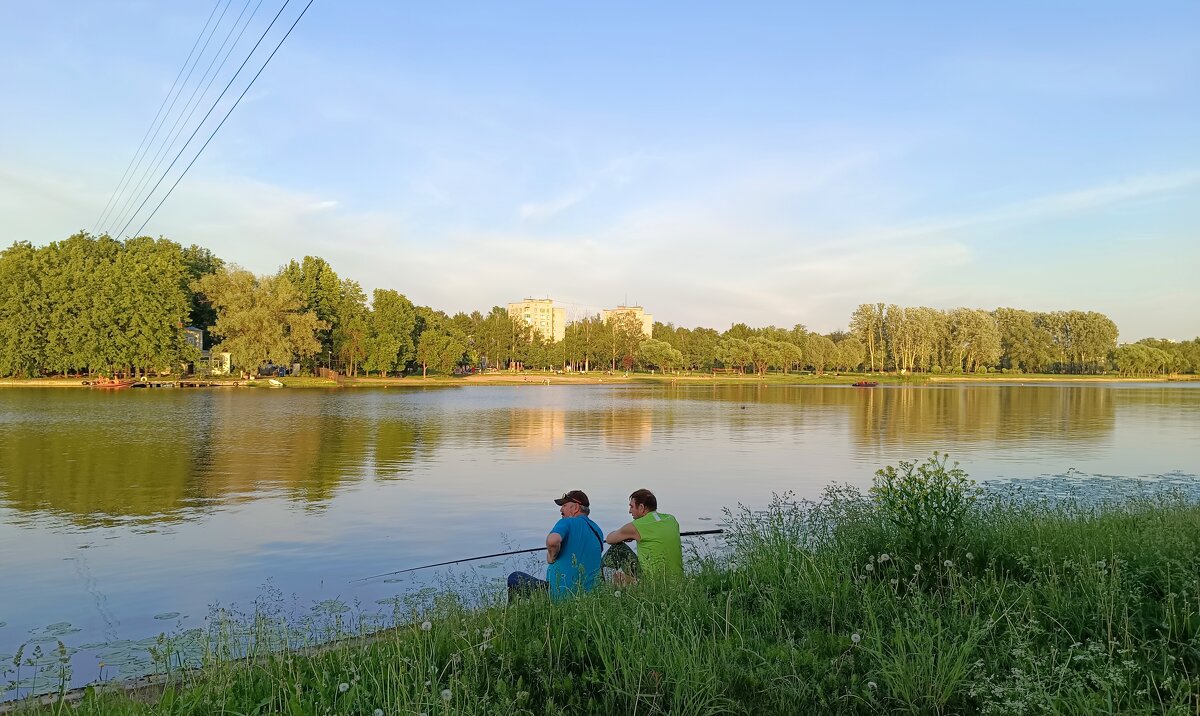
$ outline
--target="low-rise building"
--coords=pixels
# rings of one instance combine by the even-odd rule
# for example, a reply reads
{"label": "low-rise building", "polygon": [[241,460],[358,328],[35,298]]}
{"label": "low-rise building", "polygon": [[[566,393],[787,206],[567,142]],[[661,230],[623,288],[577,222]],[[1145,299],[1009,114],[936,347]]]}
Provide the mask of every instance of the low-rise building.
{"label": "low-rise building", "polygon": [[526,324],[544,338],[554,342],[562,341],[565,336],[566,314],[565,308],[554,306],[552,298],[540,299],[528,298],[523,301],[507,304],[509,316]]}
{"label": "low-rise building", "polygon": [[607,321],[612,317],[625,316],[631,316],[640,323],[643,335],[648,338],[652,336],[653,324],[654,322],[652,314],[647,314],[641,306],[626,306],[622,305],[612,309],[606,309],[602,310],[601,315],[602,320]]}

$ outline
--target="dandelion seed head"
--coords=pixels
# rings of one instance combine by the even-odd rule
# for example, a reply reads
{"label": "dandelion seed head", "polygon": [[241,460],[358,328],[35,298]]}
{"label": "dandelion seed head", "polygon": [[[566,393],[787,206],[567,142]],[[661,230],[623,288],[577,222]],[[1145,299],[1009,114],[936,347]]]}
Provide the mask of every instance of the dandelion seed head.
{"label": "dandelion seed head", "polygon": [[965,555],[965,559],[969,560],[973,559],[973,554],[969,552],[968,551]]}
{"label": "dandelion seed head", "polygon": [[861,635],[857,633],[855,633],[851,635],[851,641],[856,644],[860,642],[861,640]]}
{"label": "dandelion seed head", "polygon": [[338,689],[339,693],[343,693],[347,691],[350,687],[349,683],[343,682],[338,685]]}
{"label": "dandelion seed head", "polygon": [[943,566],[947,568],[949,568],[953,567],[953,561],[948,559],[944,561]]}
{"label": "dandelion seed head", "polygon": [[873,681],[869,681],[868,683],[867,681],[867,687],[872,691],[877,689],[878,688],[877,683]]}
{"label": "dandelion seed head", "polygon": [[890,580],[890,584],[893,586],[898,586],[899,580],[896,578],[894,578]]}
{"label": "dandelion seed head", "polygon": [[429,621],[424,621],[420,626],[421,630],[426,631],[430,631],[432,628],[432,623]]}
{"label": "dandelion seed head", "polygon": [[865,566],[865,571],[869,573],[874,571],[874,565],[868,562]]}
{"label": "dandelion seed head", "polygon": [[618,590],[614,592],[614,597],[620,597],[622,593],[620,592],[622,591]]}
{"label": "dandelion seed head", "polygon": [[427,687],[431,685],[431,681],[430,680],[426,680],[423,684]]}
{"label": "dandelion seed head", "polygon": [[881,563],[887,562],[891,559],[889,554],[884,553],[879,556],[878,561]]}
{"label": "dandelion seed head", "polygon": [[922,570],[922,566],[919,563],[914,565],[914,572],[918,572],[918,573]]}
{"label": "dandelion seed head", "polygon": [[450,701],[452,697],[452,693],[450,689],[445,689],[441,691],[441,698],[445,701]]}
{"label": "dandelion seed head", "polygon": [[384,716],[384,711],[378,708],[373,711],[373,716]]}

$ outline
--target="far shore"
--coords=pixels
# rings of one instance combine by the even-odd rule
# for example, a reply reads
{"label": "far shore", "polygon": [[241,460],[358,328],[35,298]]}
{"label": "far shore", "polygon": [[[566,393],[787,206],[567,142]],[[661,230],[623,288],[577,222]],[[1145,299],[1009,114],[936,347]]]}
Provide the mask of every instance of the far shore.
{"label": "far shore", "polygon": [[[1200,375],[1144,376],[1041,374],[891,374],[839,373],[829,372],[819,375],[804,373],[758,375],[751,373],[739,375],[696,373],[653,373],[593,371],[586,373],[558,373],[543,371],[498,371],[464,376],[431,375],[395,377],[361,376],[338,381],[314,377],[286,377],[281,380],[285,387],[302,388],[413,387],[487,385],[626,385],[649,384],[677,385],[848,386],[859,381],[873,381],[881,385],[917,385],[962,383],[985,384],[1124,383],[1199,382]],[[87,388],[84,378],[53,377],[49,378],[0,379],[0,388]],[[218,388],[270,388],[267,377],[254,380],[207,378],[202,380]],[[180,380],[191,381],[196,379],[166,376],[150,379],[157,383],[170,383]]]}

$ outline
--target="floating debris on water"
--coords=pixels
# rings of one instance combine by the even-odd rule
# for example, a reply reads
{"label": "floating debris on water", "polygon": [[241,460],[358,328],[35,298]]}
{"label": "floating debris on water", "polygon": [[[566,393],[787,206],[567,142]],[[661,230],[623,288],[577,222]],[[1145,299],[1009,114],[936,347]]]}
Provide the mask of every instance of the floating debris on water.
{"label": "floating debris on water", "polygon": [[167,612],[163,613],[157,614],[152,617],[156,620],[170,620],[178,618],[181,614],[178,612]]}

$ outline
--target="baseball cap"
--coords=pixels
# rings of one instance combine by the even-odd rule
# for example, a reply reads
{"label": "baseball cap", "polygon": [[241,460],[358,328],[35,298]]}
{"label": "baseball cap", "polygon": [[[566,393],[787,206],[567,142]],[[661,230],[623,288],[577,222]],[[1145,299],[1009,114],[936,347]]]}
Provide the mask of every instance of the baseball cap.
{"label": "baseball cap", "polygon": [[579,504],[584,507],[590,507],[590,501],[586,494],[580,490],[572,490],[563,494],[562,497],[554,500],[555,504],[561,506],[568,502],[573,502]]}

